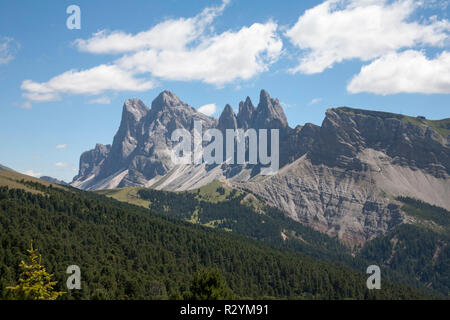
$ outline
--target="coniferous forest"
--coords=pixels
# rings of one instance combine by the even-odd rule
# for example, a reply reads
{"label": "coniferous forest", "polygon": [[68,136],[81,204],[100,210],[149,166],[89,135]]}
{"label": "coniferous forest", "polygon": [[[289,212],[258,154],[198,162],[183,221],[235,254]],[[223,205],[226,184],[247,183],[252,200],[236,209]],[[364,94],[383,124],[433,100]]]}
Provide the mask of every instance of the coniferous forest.
{"label": "coniferous forest", "polygon": [[19,263],[24,259],[31,240],[42,255],[42,262],[58,282],[55,289],[65,291],[66,269],[69,265],[77,265],[81,268],[82,290],[71,290],[60,299],[181,299],[193,296],[192,289],[199,274],[205,270],[216,270],[224,280],[233,298],[318,299],[404,299],[433,298],[430,294],[391,281],[383,281],[383,290],[368,290],[366,286],[366,275],[339,264],[324,261],[304,255],[295,250],[259,241],[240,235],[188,223],[135,206],[123,203],[96,194],[69,188],[57,188],[27,181],[20,181],[27,187],[23,189],[0,187],[0,299],[10,299],[15,298],[7,287],[15,284],[20,272]]}

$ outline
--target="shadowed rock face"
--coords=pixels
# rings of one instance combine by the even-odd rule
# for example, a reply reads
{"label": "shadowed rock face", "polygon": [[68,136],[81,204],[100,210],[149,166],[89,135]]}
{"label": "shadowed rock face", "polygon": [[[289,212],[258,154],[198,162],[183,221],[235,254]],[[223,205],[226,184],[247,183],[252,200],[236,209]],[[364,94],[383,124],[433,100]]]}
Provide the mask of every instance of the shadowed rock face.
{"label": "shadowed rock face", "polygon": [[74,177],[72,185],[76,187],[84,188],[83,187],[82,183],[93,179],[98,176],[106,158],[107,158],[111,149],[111,145],[107,145],[97,144],[95,148],[92,150],[87,151],[82,154],[80,158],[79,173],[78,175]]}
{"label": "shadowed rock face", "polygon": [[218,128],[223,132],[227,129],[232,129],[234,130],[238,128],[238,122],[235,114],[232,108],[229,104],[227,104],[224,109],[220,117],[219,118]]}
{"label": "shadowed rock face", "polygon": [[252,126],[257,129],[261,128],[282,129],[287,128],[288,124],[287,119],[284,112],[278,99],[272,99],[266,91],[262,90],[260,94],[260,101],[253,117],[252,118]]}
{"label": "shadowed rock face", "polygon": [[417,119],[417,123],[411,122],[411,118],[396,114],[353,109],[343,107],[328,110],[317,139],[310,153],[310,158],[313,163],[321,163],[331,166],[337,166],[343,168],[357,168],[361,169],[363,164],[357,159],[357,155],[364,150],[369,148],[381,151],[393,159],[396,164],[407,166],[424,170],[433,176],[440,177],[450,174],[450,149],[448,138],[442,136],[425,122],[423,124]]}
{"label": "shadowed rock face", "polygon": [[[376,236],[389,231],[395,226],[408,221],[393,198],[400,195],[408,196],[450,209],[450,147],[447,133],[450,129],[450,120],[433,121],[388,113],[354,109],[344,107],[328,110],[321,127],[311,124],[290,128],[278,99],[273,99],[262,89],[257,109],[248,97],[239,104],[239,111],[237,116],[230,105],[226,106],[218,120],[198,112],[169,91],[165,91],[158,95],[149,109],[138,99],[127,100],[124,104],[121,123],[111,146],[98,144],[95,148],[82,154],[80,158],[80,170],[71,185],[80,188],[90,190],[131,186],[144,186],[169,190],[186,190],[200,187],[217,179],[227,179],[237,187],[248,189],[266,200],[268,204],[281,208],[290,217],[330,235],[337,236],[351,244],[362,243]],[[216,128],[223,132],[227,129],[280,129],[280,171],[273,176],[252,178],[259,173],[259,167],[254,165],[175,165],[170,158],[175,143],[171,141],[171,134],[176,129],[183,128],[192,132],[195,120],[202,120],[203,129]]]}
{"label": "shadowed rock face", "polygon": [[126,166],[130,156],[136,148],[141,135],[139,123],[146,116],[149,110],[141,100],[134,98],[136,99],[130,99],[125,102],[123,108],[121,124],[120,124],[119,129],[114,138],[110,153],[109,153],[99,174],[99,178],[105,178],[122,168]]}
{"label": "shadowed rock face", "polygon": [[252,103],[251,99],[248,96],[245,101],[245,102],[241,101],[239,105],[239,112],[237,117],[238,119],[238,124],[239,128],[247,129],[252,126],[252,122],[253,116],[256,110]]}

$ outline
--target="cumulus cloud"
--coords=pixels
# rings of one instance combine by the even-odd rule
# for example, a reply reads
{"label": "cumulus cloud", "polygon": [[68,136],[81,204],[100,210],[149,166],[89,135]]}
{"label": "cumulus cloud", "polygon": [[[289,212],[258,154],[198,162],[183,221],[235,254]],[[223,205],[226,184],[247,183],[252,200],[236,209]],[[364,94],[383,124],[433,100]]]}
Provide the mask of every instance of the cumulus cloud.
{"label": "cumulus cloud", "polygon": [[282,42],[276,33],[277,25],[274,21],[263,24],[255,23],[249,27],[244,27],[236,32],[228,31],[218,35],[203,39],[195,48],[184,47],[178,50],[159,50],[154,48],[137,52],[131,55],[126,55],[117,62],[122,68],[139,73],[145,73],[149,72],[154,76],[168,80],[178,80],[183,81],[198,80],[209,84],[222,85],[237,79],[247,80],[262,72],[266,71],[269,65],[276,61],[282,52]]}
{"label": "cumulus cloud", "polygon": [[216,104],[207,104],[198,108],[197,111],[198,111],[208,116],[211,116],[217,112],[218,108]]}
{"label": "cumulus cloud", "polygon": [[423,5],[423,1],[403,0],[392,1],[384,0],[328,0],[306,11],[300,18],[294,26],[286,31],[285,35],[295,47],[302,49],[304,54],[297,67],[290,70],[294,73],[299,72],[307,74],[319,73],[339,62],[351,59],[359,59],[363,61],[368,61],[399,50],[420,45],[442,46],[448,37],[450,23],[446,20],[440,20],[432,18],[425,22],[421,23],[412,20],[413,14],[419,6]]}
{"label": "cumulus cloud", "polygon": [[183,18],[166,20],[145,31],[133,35],[122,31],[115,31],[111,32],[104,30],[94,34],[91,38],[86,40],[82,39],[75,40],[74,44],[80,51],[98,54],[114,54],[137,51],[145,49],[182,50],[186,47],[186,45],[201,36],[205,29],[213,20],[217,16],[221,14],[230,1],[226,0],[218,7],[205,8],[201,13],[192,18]]}
{"label": "cumulus cloud", "polygon": [[42,176],[42,173],[37,173],[32,170],[27,170],[29,171],[25,171],[24,174],[30,176],[34,177],[38,177]]}
{"label": "cumulus cloud", "polygon": [[412,50],[408,50],[401,53],[392,53],[384,56],[363,67],[358,75],[355,76],[348,85],[347,90],[352,93],[367,92],[384,95],[400,93],[417,93],[434,94],[439,93],[446,94],[450,94],[450,52],[445,51],[440,54],[434,59],[428,59],[423,52]]}
{"label": "cumulus cloud", "polygon": [[68,144],[58,144],[60,145],[56,145],[56,149],[66,149],[67,145]]}
{"label": "cumulus cloud", "polygon": [[70,164],[66,162],[58,162],[54,164],[56,167],[66,167],[70,166]]}
{"label": "cumulus cloud", "polygon": [[4,38],[0,38],[0,65],[4,64],[8,64],[9,62],[13,60],[15,55],[20,48],[20,44],[15,40],[13,38],[7,37],[2,37]]}
{"label": "cumulus cloud", "polygon": [[234,31],[226,31],[220,34],[213,33],[212,23],[215,17],[222,13],[230,0],[224,0],[220,6],[207,8],[193,18],[183,18],[166,20],[145,31],[135,34],[129,34],[122,31],[100,31],[88,39],[77,39],[74,44],[79,51],[95,54],[122,54],[115,61],[85,70],[70,70],[45,82],[37,82],[30,80],[22,81],[23,96],[32,102],[53,101],[60,99],[62,94],[97,95],[109,91],[143,91],[153,88],[158,78],[166,80],[187,81],[200,81],[219,86],[226,84],[238,79],[247,80],[262,72],[267,71],[269,66],[278,59],[282,51],[282,42],[277,33],[277,24],[270,21],[264,24],[256,23]]}
{"label": "cumulus cloud", "polygon": [[60,95],[64,93],[69,94],[73,94],[96,95],[109,90],[116,91],[145,91],[154,87],[154,83],[150,80],[146,80],[134,77],[132,73],[122,69],[115,65],[100,65],[91,69],[83,70],[70,70],[49,80],[48,82],[40,83],[29,80],[23,81],[21,88],[25,91],[24,95],[28,100],[41,102],[46,101],[55,101],[60,99]]}

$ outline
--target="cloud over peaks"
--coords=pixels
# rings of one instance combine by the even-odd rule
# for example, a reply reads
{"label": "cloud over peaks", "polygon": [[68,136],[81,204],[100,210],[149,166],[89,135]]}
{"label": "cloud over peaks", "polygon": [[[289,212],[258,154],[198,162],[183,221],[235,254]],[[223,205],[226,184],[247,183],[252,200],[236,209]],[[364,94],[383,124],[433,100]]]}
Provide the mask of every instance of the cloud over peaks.
{"label": "cloud over peaks", "polygon": [[197,110],[202,113],[208,116],[211,116],[217,112],[218,108],[216,104],[207,104],[198,108]]}
{"label": "cloud over peaks", "polygon": [[443,52],[433,59],[428,59],[422,51],[409,50],[401,53],[392,53],[384,56],[374,61],[367,66],[363,66],[359,74],[354,77],[348,85],[347,90],[352,93],[366,92],[384,95],[400,93],[449,94],[450,94],[450,52],[446,51]]}
{"label": "cloud over peaks", "polygon": [[214,18],[221,14],[230,1],[224,0],[219,6],[206,8],[199,14],[191,18],[170,19],[155,25],[148,30],[133,34],[126,33],[122,31],[100,31],[88,39],[77,39],[74,43],[78,50],[94,54],[107,54],[122,55],[113,61],[84,70],[70,70],[54,77],[47,82],[23,81],[22,88],[24,97],[31,101],[41,102],[59,100],[62,94],[81,95],[98,95],[110,91],[143,91],[153,88],[158,79],[177,81],[199,81],[218,86],[222,86],[235,80],[247,80],[267,70],[269,66],[277,60],[281,54],[283,44],[277,33],[277,24],[271,21],[264,23],[255,23],[235,31],[226,31],[220,34],[215,34],[211,26]]}
{"label": "cloud over peaks", "polygon": [[319,73],[344,60],[357,59],[368,61],[399,50],[403,48],[409,48],[420,45],[441,46],[447,38],[450,25],[447,20],[439,20],[432,18],[424,23],[411,20],[413,13],[422,5],[422,1],[404,0],[389,1],[385,0],[328,0],[306,11],[300,16],[296,24],[286,31],[285,35],[295,47],[303,50],[303,55],[298,64],[291,72],[309,74]]}

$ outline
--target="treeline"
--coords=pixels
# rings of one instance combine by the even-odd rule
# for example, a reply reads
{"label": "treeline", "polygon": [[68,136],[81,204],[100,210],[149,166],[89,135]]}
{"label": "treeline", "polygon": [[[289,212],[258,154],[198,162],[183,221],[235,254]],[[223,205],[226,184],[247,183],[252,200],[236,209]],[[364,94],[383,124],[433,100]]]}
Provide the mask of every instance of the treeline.
{"label": "treeline", "polygon": [[397,201],[398,200],[404,203],[402,210],[408,214],[419,218],[432,221],[444,227],[450,232],[450,211],[440,207],[434,206],[420,200],[415,199],[407,197],[397,197]]}
{"label": "treeline", "polygon": [[64,290],[67,266],[75,264],[81,268],[82,289],[70,291],[63,299],[163,299],[180,297],[189,290],[195,273],[204,268],[214,268],[220,270],[233,294],[238,297],[259,298],[267,297],[301,299],[309,298],[313,299],[402,299],[425,298],[429,296],[407,287],[385,281],[382,290],[367,290],[366,285],[366,276],[341,266],[307,257],[294,251],[273,246],[232,234],[185,223],[151,213],[146,209],[126,204],[91,193],[73,190],[66,191],[37,184],[28,184],[45,194],[34,194],[18,189],[0,188],[0,298],[7,299],[9,294],[5,287],[15,284],[20,271],[18,267],[31,240],[44,258],[42,262],[58,282],[56,290]]}

